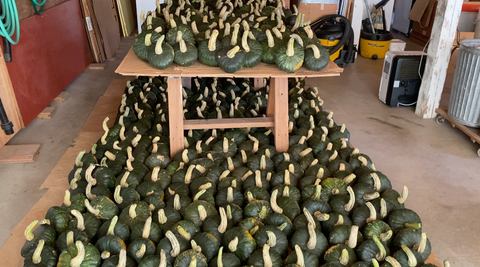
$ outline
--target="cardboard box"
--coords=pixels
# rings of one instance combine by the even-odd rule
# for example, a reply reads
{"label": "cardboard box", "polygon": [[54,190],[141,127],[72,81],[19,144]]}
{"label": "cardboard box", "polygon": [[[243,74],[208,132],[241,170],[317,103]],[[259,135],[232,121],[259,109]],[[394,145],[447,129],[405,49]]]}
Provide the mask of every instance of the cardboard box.
{"label": "cardboard box", "polygon": [[414,11],[416,4],[417,6],[418,0],[415,4],[409,17],[413,20],[411,36],[411,40],[421,45],[425,45],[430,38],[434,22],[437,4],[437,0],[428,0],[428,4],[424,10],[423,9],[423,14],[420,14],[419,11]]}
{"label": "cardboard box", "polygon": [[406,46],[406,42],[403,41],[399,39],[392,39],[389,49],[389,51],[404,51]]}
{"label": "cardboard box", "polygon": [[338,13],[337,12],[337,4],[314,3],[309,3],[301,2],[299,4],[299,12],[303,14],[305,14],[305,22],[309,21],[312,23],[327,15],[334,14]]}

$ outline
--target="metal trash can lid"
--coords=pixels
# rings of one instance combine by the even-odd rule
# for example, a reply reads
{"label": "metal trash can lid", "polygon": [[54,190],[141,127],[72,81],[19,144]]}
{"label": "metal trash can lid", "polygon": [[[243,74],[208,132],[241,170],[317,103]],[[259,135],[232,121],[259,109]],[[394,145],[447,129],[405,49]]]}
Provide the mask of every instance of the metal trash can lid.
{"label": "metal trash can lid", "polygon": [[480,39],[468,39],[461,41],[460,49],[461,47],[462,51],[464,49],[473,50],[472,52],[476,50],[480,50]]}

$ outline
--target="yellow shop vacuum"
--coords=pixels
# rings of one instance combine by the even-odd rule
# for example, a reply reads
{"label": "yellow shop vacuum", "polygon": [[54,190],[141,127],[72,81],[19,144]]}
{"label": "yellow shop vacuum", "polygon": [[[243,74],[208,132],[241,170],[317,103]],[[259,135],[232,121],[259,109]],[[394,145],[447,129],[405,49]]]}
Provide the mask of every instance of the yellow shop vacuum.
{"label": "yellow shop vacuum", "polygon": [[349,20],[345,16],[335,15],[328,15],[311,24],[311,27],[315,34],[322,44],[330,53],[331,60],[341,67],[344,67],[346,64],[354,62],[355,58],[356,49],[354,45],[353,31]]}
{"label": "yellow shop vacuum", "polygon": [[364,31],[361,31],[360,42],[360,53],[362,57],[374,59],[384,59],[386,54],[389,50],[390,44],[393,37],[390,32],[382,33],[368,33]]}

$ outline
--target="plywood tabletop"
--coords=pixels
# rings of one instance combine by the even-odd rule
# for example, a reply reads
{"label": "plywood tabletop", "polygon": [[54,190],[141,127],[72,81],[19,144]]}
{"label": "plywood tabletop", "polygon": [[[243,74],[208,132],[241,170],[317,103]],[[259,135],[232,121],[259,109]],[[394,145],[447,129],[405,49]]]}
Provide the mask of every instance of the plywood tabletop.
{"label": "plywood tabletop", "polygon": [[288,73],[279,69],[274,65],[268,65],[262,62],[253,68],[245,68],[233,73],[227,73],[217,67],[206,66],[198,61],[192,65],[187,67],[183,67],[179,66],[174,63],[166,69],[162,70],[154,68],[150,64],[139,59],[134,53],[132,47],[115,72],[127,76],[135,76],[139,75],[152,76],[158,76],[191,77],[245,77],[249,78],[268,77],[328,77],[339,76],[344,70],[331,61],[324,70],[318,72],[308,70],[303,67],[293,73]]}

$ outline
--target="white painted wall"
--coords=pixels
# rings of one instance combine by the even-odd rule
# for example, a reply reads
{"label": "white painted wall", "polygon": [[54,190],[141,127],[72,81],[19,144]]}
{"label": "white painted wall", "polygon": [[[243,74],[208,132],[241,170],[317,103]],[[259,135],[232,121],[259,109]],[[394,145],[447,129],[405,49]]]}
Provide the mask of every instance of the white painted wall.
{"label": "white painted wall", "polygon": [[[136,8],[137,12],[136,16],[138,28],[138,33],[141,33],[141,29],[142,21],[140,15],[143,10],[147,11],[152,11],[156,9],[156,0],[140,0],[136,1]],[[163,0],[159,1],[163,4]]]}

